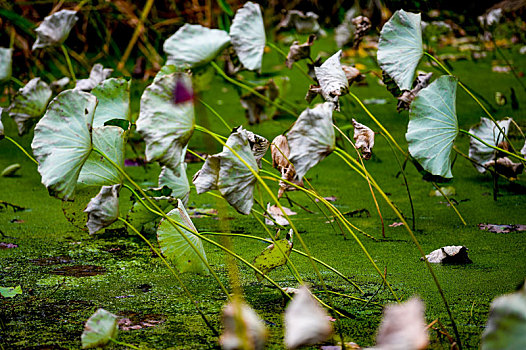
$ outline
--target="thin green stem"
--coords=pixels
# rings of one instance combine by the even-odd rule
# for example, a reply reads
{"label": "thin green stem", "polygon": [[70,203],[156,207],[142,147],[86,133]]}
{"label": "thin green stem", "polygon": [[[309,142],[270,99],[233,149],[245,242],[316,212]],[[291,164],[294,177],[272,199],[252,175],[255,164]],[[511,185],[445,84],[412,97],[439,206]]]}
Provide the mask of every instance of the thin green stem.
{"label": "thin green stem", "polygon": [[201,99],[199,99],[199,102],[205,106],[209,111],[221,121],[226,128],[228,132],[230,132],[232,131],[232,127],[223,119],[219,113],[208,104]]}
{"label": "thin green stem", "polygon": [[[312,77],[309,75],[307,71],[305,71],[303,67],[296,61],[294,61],[293,64],[296,68],[298,68],[307,79],[312,82],[313,81],[314,81]],[[287,54],[276,45],[275,44],[271,42],[267,42],[267,45],[274,49],[284,57],[286,58],[287,56]]]}
{"label": "thin green stem", "polygon": [[63,43],[61,46],[61,48],[63,53],[65,57],[68,66],[69,72],[70,70],[71,77],[74,83],[76,82],[76,78],[71,61],[67,49]]}
{"label": "thin green stem", "polygon": [[14,82],[21,87],[25,86],[24,85],[24,83],[15,77],[13,76],[11,76],[10,80]]}
{"label": "thin green stem", "polygon": [[118,345],[124,346],[132,349],[139,350],[140,350],[140,348],[134,345],[119,341],[115,339],[110,337],[109,340],[114,343]]}
{"label": "thin green stem", "polygon": [[498,147],[492,145],[483,140],[477,136],[465,130],[459,128],[459,132],[463,133],[470,136],[474,138],[488,147],[489,147],[495,150],[506,154],[522,162],[526,162],[526,159],[508,151]]}
{"label": "thin green stem", "polygon": [[13,139],[11,137],[7,136],[5,136],[5,139],[9,140],[11,142],[18,148],[32,161],[36,164],[38,165],[38,163],[24,148]]}
{"label": "thin green stem", "polygon": [[446,199],[450,206],[451,207],[453,208],[457,215],[461,220],[465,227],[467,224],[460,213],[456,207],[438,185],[434,182],[432,182],[433,185],[442,196]]}

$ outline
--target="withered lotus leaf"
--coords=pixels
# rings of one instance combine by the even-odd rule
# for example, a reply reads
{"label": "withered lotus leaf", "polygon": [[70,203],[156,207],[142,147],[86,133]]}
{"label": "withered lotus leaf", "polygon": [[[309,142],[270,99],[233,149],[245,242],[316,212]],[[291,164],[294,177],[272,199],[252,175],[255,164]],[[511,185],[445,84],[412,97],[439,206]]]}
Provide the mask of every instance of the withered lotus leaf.
{"label": "withered lotus leaf", "polygon": [[371,129],[364,125],[358,122],[354,119],[352,119],[352,123],[354,127],[354,136],[355,144],[356,148],[361,149],[362,157],[367,160],[371,159],[372,153],[372,149],[374,145],[374,133]]}
{"label": "withered lotus leaf", "polygon": [[293,191],[297,189],[295,187],[285,182],[286,181],[293,183],[299,186],[303,187],[303,181],[296,176],[296,172],[293,164],[288,159],[290,155],[290,150],[286,135],[279,135],[271,142],[271,151],[273,167],[280,171],[282,180],[279,183],[278,199],[281,198],[285,191]]}
{"label": "withered lotus leaf", "polygon": [[[504,135],[503,135],[494,123],[489,119],[485,117],[482,117],[480,123],[469,130],[469,132],[489,144],[495,146],[496,146],[506,138],[503,136],[507,135],[512,119],[510,118],[504,119],[497,122],[500,127],[503,131]],[[492,148],[487,146],[473,137],[471,137],[470,142],[469,157],[476,162],[474,165],[480,173],[485,173],[487,168],[484,164],[494,160],[497,155],[495,150]]]}
{"label": "withered lotus leaf", "polygon": [[349,84],[346,75],[342,68],[340,61],[343,52],[340,50],[329,58],[319,67],[314,67],[316,76],[322,90],[322,95],[326,101],[337,103],[339,97],[348,93]]}
{"label": "withered lotus leaf", "polygon": [[99,84],[109,77],[112,73],[114,69],[108,68],[104,68],[102,64],[96,63],[92,68],[89,75],[89,78],[77,80],[75,88],[76,90],[90,91],[96,87]]}
{"label": "withered lotus leaf", "polygon": [[[222,320],[224,328],[223,333],[219,339],[219,342],[223,350],[235,350],[244,349],[245,340],[248,341],[249,349],[258,350],[263,350],[267,336],[267,331],[264,323],[254,310],[242,301],[235,299],[224,307]],[[240,329],[240,324],[244,326]]]}
{"label": "withered lotus leaf", "polygon": [[118,185],[107,186],[103,186],[98,194],[90,200],[84,212],[88,213],[88,220],[86,224],[91,235],[110,225],[117,220],[119,213],[119,192],[121,185],[117,184]]}
{"label": "withered lotus leaf", "polygon": [[68,10],[62,10],[44,18],[44,20],[35,31],[37,34],[37,39],[33,45],[32,50],[49,46],[59,45],[63,43],[68,36],[70,31],[77,21],[76,11]]}
{"label": "withered lotus leaf", "polygon": [[286,58],[286,65],[290,70],[294,63],[300,60],[310,57],[311,46],[313,45],[315,39],[317,35],[311,34],[306,42],[302,44],[299,43],[299,41],[294,41],[290,47],[289,52]]}
{"label": "withered lotus leaf", "polygon": [[408,110],[411,104],[421,90],[429,85],[433,73],[420,73],[415,80],[414,87],[412,90],[407,90],[403,92],[401,96],[397,97],[398,100],[397,109],[400,113],[401,110]]}

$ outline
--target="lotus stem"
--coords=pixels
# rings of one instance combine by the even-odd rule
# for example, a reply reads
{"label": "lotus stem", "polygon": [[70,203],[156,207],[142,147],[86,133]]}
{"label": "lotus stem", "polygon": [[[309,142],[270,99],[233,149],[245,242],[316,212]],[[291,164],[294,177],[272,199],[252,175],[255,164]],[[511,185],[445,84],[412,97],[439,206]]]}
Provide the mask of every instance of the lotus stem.
{"label": "lotus stem", "polygon": [[74,83],[76,83],[76,77],[73,68],[68,51],[64,44],[61,44],[61,48],[66,60],[71,77]]}
{"label": "lotus stem", "polygon": [[[311,82],[315,81],[314,80],[304,69],[297,61],[294,61],[293,65],[298,68],[307,79]],[[271,42],[267,42],[267,45],[274,49],[284,57],[286,58],[287,56],[288,55],[275,44]],[[311,61],[312,63],[312,59],[310,59]]]}
{"label": "lotus stem", "polygon": [[133,349],[138,350],[140,350],[140,348],[134,345],[127,343],[119,341],[113,338],[109,337],[109,339],[112,343],[123,346]]}
{"label": "lotus stem", "polygon": [[216,111],[211,106],[201,99],[199,99],[199,102],[202,104],[220,120],[226,128],[228,132],[230,132],[232,131],[232,127],[222,118],[220,114]]}
{"label": "lotus stem", "polygon": [[12,81],[21,87],[25,86],[24,85],[24,83],[15,77],[13,76],[11,76],[10,80]]}
{"label": "lotus stem", "polygon": [[39,164],[24,148],[18,143],[15,140],[8,136],[5,136],[5,139],[9,140],[11,142],[18,148],[33,162],[38,165]]}
{"label": "lotus stem", "polygon": [[459,128],[459,132],[463,133],[470,136],[474,138],[488,147],[489,147],[495,150],[506,154],[511,157],[512,157],[522,162],[526,162],[526,159],[508,151],[496,146],[494,146],[486,142],[477,136],[465,130]]}
{"label": "lotus stem", "polygon": [[460,213],[456,207],[438,185],[434,182],[432,182],[433,185],[445,199],[446,199],[450,206],[451,207],[453,208],[457,215],[461,220],[465,227],[467,224]]}
{"label": "lotus stem", "polygon": [[122,217],[118,217],[118,220],[122,222],[138,235],[141,239],[145,241],[149,247],[161,260],[166,266],[175,278],[191,302],[195,305],[196,309],[202,318],[205,323],[210,329],[214,335],[214,336],[218,336],[220,334],[218,332],[209,321],[204,314],[200,309],[197,302],[187,288],[176,272],[172,267],[157,249],[153,246],[149,240],[145,237],[132,225]]}

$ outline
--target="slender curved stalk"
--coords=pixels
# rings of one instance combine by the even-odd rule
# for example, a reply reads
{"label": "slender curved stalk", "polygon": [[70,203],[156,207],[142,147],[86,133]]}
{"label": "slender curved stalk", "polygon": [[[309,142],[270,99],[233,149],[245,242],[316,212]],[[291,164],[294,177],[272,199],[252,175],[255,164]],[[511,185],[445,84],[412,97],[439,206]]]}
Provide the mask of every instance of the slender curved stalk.
{"label": "slender curved stalk", "polygon": [[32,161],[36,164],[38,165],[39,164],[24,148],[13,139],[11,137],[7,136],[5,136],[5,139],[9,140],[11,142],[18,148]]}
{"label": "slender curved stalk", "polygon": [[432,182],[433,185],[446,200],[456,213],[457,215],[461,220],[465,227],[467,224],[460,213],[456,207],[438,185],[434,182]]}
{"label": "slender curved stalk", "polygon": [[140,350],[140,348],[134,345],[128,343],[122,342],[110,337],[109,339],[112,343],[123,346],[133,349],[138,350]]}
{"label": "slender curved stalk", "polygon": [[191,150],[192,149],[188,149],[187,147],[187,151],[199,159],[204,162],[205,161],[207,160],[204,158],[196,152]]}
{"label": "slender curved stalk", "polygon": [[486,142],[477,136],[465,130],[459,128],[459,132],[463,133],[470,136],[474,138],[488,147],[489,147],[495,150],[506,154],[522,162],[526,162],[526,159],[508,151],[498,147],[492,145]]}
{"label": "slender curved stalk", "polygon": [[[312,77],[309,75],[297,61],[294,61],[293,65],[299,69],[302,73],[309,81],[313,81]],[[276,50],[279,53],[286,58],[287,56],[287,54],[276,45],[274,43],[270,42],[267,41],[267,45],[272,48]]]}
{"label": "slender curved stalk", "polygon": [[68,53],[67,49],[63,43],[61,46],[61,48],[63,53],[65,57],[72,79],[74,83],[76,82],[76,78],[71,61]]}
{"label": "slender curved stalk", "polygon": [[[342,297],[350,299],[372,304],[382,307],[384,305],[378,304],[380,303],[371,302],[368,300],[367,300],[353,296],[346,294],[341,293],[333,291],[329,291],[329,293]],[[317,292],[313,292],[313,294],[315,293]]]}
{"label": "slender curved stalk", "polygon": [[211,106],[201,99],[199,99],[199,102],[205,106],[209,111],[221,121],[226,128],[228,132],[230,132],[232,131],[232,127],[222,118],[220,114],[216,111]]}
{"label": "slender curved stalk", "polygon": [[122,222],[130,228],[136,234],[143,240],[146,242],[149,247],[161,260],[166,266],[175,278],[191,302],[195,305],[196,309],[202,318],[205,323],[210,329],[214,335],[214,336],[218,336],[219,334],[206,317],[199,307],[197,302],[187,288],[176,272],[172,267],[157,249],[132,225],[123,218],[118,216],[118,220]]}
{"label": "slender curved stalk", "polygon": [[11,76],[10,80],[14,82],[21,87],[25,86],[24,85],[24,83],[15,77]]}

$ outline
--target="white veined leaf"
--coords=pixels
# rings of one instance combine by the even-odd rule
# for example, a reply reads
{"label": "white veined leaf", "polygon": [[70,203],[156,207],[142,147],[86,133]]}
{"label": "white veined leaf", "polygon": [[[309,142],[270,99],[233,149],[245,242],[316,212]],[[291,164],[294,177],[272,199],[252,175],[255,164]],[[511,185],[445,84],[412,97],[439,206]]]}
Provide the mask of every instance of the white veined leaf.
{"label": "white veined leaf", "polygon": [[420,60],[423,55],[423,49],[421,25],[421,15],[398,10],[393,15],[383,27],[380,34],[380,38],[378,46],[377,58],[380,66],[396,83],[401,90],[411,90],[416,69]]}
{"label": "white veined leaf", "polygon": [[98,194],[90,200],[84,212],[88,213],[88,220],[86,224],[91,235],[110,225],[117,220],[119,213],[119,192],[121,184],[111,186],[103,186]]}
{"label": "white veined leaf", "polygon": [[266,40],[264,24],[260,6],[252,2],[248,1],[235,14],[230,30],[230,35],[233,46],[240,60],[244,67],[250,70],[261,70],[262,61]]}
{"label": "white veined leaf", "polygon": [[[103,186],[123,183],[123,175],[106,159],[96,152],[92,152],[84,164],[79,175],[78,182],[90,186]],[[122,169],[124,169],[124,165],[126,138],[124,130],[120,127],[116,126],[103,126],[92,129],[92,141],[93,147],[101,151]]]}
{"label": "white veined leaf", "polygon": [[102,64],[96,63],[92,68],[90,72],[89,78],[77,80],[76,84],[75,89],[86,91],[89,91],[95,88],[99,84],[109,77],[114,70],[110,68],[104,68]]}
{"label": "white veined leaf", "polygon": [[322,90],[322,94],[326,101],[337,103],[339,96],[345,95],[348,91],[349,85],[348,80],[342,68],[340,61],[343,52],[340,50],[329,58],[319,67],[314,67],[315,73]]}
{"label": "white veined leaf", "polygon": [[208,275],[209,271],[205,263],[200,258],[193,248],[181,235],[185,235],[190,240],[200,253],[202,257],[206,260],[206,254],[201,239],[190,231],[198,232],[188,215],[181,200],[178,198],[178,207],[170,211],[167,215],[169,218],[191,230],[178,226],[180,231],[173,227],[172,224],[165,219],[162,220],[157,231],[157,236],[162,253],[166,258],[174,263],[176,268],[181,272],[193,272]]}
{"label": "white veined leaf", "polygon": [[188,23],[177,30],[177,32],[168,38],[163,45],[163,49],[168,56],[166,65],[173,65],[179,68],[193,68],[207,63],[215,58],[230,42],[230,38],[227,32],[217,29],[210,29],[197,24],[193,25]]}
{"label": "white veined leaf", "polygon": [[130,121],[130,85],[131,81],[127,81],[123,78],[111,78],[104,81],[92,89],[91,93],[97,97],[98,103],[93,122],[93,127],[98,127],[103,126],[106,121],[113,119],[122,119]]}
{"label": "white veined leaf", "polygon": [[179,171],[178,167],[181,161],[181,156],[193,132],[195,120],[193,100],[174,104],[174,93],[178,78],[188,91],[192,91],[191,79],[187,74],[173,73],[161,77],[146,88],[141,98],[140,114],[136,123],[137,129],[146,142],[146,161],[158,161],[175,172]]}
{"label": "white veined leaf", "polygon": [[456,90],[458,80],[452,76],[441,76],[427,87],[421,90],[411,105],[409,116],[410,119],[406,136],[409,146],[409,152],[419,163],[424,169],[433,175],[449,178],[453,177],[451,170],[451,161],[450,156],[454,141],[459,131],[456,113]]}
{"label": "white veined leaf", "polygon": [[12,119],[13,118],[17,125],[19,134],[20,135],[27,133],[32,125],[42,116],[45,111],[52,94],[52,92],[48,84],[43,81],[39,78],[34,78],[28,82],[25,86],[18,90],[7,111]]}
{"label": "white veined leaf", "polygon": [[[267,331],[262,320],[252,308],[240,300],[235,300],[223,307],[223,321],[224,329],[223,333],[219,339],[219,342],[223,350],[233,350],[244,349],[244,340],[248,342],[250,349],[257,350],[263,350],[266,341]],[[241,324],[244,326],[243,329],[239,329]]]}
{"label": "white veined leaf", "polygon": [[[469,132],[478,137],[487,143],[494,146],[498,146],[499,143],[505,140],[505,138],[494,123],[489,118],[482,117],[480,124],[470,129]],[[469,157],[478,163],[474,165],[480,173],[486,172],[486,167],[482,166],[484,164],[494,159],[496,155],[496,151],[492,148],[485,145],[473,137],[470,137]],[[500,127],[504,132],[505,135],[507,136],[512,119],[508,118],[497,122]]]}
{"label": "white veined leaf", "polygon": [[82,167],[90,155],[92,147],[90,130],[97,102],[96,97],[90,94],[76,90],[67,90],[58,95],[50,104],[44,116],[35,127],[35,134],[32,144],[33,153],[39,164],[38,170],[42,177],[42,182],[53,196],[67,200],[73,198],[76,184]]}
{"label": "white veined leaf", "polygon": [[101,308],[99,308],[87,321],[81,337],[82,347],[83,349],[94,348],[100,348],[107,344],[112,339],[116,339],[118,332],[118,317],[115,315]]}
{"label": "white veined leaf", "polygon": [[33,45],[32,50],[49,46],[59,45],[63,43],[68,36],[70,31],[77,21],[76,11],[68,10],[61,10],[51,15],[47,16],[41,24],[35,30],[37,34],[37,39]]}
{"label": "white veined leaf", "polygon": [[326,102],[311,109],[308,108],[300,114],[296,122],[287,135],[290,152],[289,160],[294,165],[298,178],[301,179],[307,172],[311,168],[317,164],[335,149],[335,136],[332,124],[332,113],[335,105],[331,102]]}
{"label": "white veined leaf", "polygon": [[0,48],[0,82],[6,82],[10,80],[12,75],[12,56],[13,50],[10,48]]}
{"label": "white veined leaf", "polygon": [[295,349],[303,346],[312,345],[326,340],[332,333],[332,326],[327,312],[312,295],[306,286],[301,286],[285,310],[285,334],[284,341],[287,349]]}

